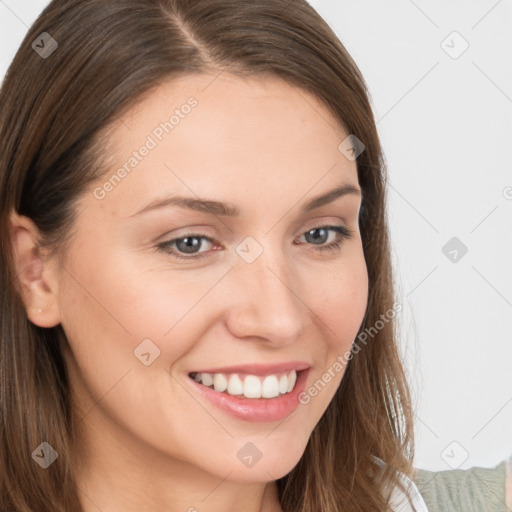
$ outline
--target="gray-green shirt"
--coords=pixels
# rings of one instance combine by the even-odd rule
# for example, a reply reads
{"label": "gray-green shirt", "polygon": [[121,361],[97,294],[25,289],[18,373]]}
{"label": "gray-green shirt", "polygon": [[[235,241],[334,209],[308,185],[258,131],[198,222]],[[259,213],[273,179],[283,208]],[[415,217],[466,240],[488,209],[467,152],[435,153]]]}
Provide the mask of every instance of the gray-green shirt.
{"label": "gray-green shirt", "polygon": [[505,495],[506,461],[492,468],[482,468],[476,467],[466,470],[452,470],[436,472],[418,469],[415,476],[414,481],[428,508],[429,512],[511,512],[506,503]]}

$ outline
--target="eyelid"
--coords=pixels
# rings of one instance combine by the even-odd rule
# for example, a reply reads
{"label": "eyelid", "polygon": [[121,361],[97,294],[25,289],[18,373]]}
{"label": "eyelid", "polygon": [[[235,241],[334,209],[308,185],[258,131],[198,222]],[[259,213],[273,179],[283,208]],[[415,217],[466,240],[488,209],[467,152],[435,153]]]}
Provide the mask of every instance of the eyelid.
{"label": "eyelid", "polygon": [[[209,239],[211,242],[219,243],[217,236],[215,235],[206,234],[206,231],[210,230],[209,226],[206,225],[189,228],[183,228],[184,232],[169,238],[170,232],[158,238],[163,240],[160,242],[155,242],[156,245],[163,244],[183,239],[183,238],[198,237]],[[343,217],[336,217],[336,221],[326,220],[317,221],[313,220],[311,225],[306,224],[307,228],[301,228],[299,232],[296,234],[294,239],[301,236],[314,229],[323,228],[343,227],[347,232],[353,235],[355,232],[348,227],[349,223],[347,223]],[[301,226],[305,225],[302,221]],[[181,232],[181,229],[176,230]]]}
{"label": "eyelid", "polygon": [[[317,222],[301,232],[299,238],[307,234],[311,231],[317,229],[324,229],[328,231],[333,231],[337,233],[336,239],[328,244],[320,244],[315,248],[315,244],[305,244],[311,246],[316,251],[321,253],[325,251],[332,251],[339,250],[345,241],[353,238],[356,232],[348,227],[344,221],[342,225],[326,222]],[[213,251],[204,251],[196,253],[192,253],[188,256],[178,252],[169,250],[168,247],[179,241],[189,238],[203,239],[217,246],[222,245],[216,238],[197,231],[190,231],[179,236],[169,239],[157,244],[157,248],[169,254],[177,260],[196,260],[201,259]]]}

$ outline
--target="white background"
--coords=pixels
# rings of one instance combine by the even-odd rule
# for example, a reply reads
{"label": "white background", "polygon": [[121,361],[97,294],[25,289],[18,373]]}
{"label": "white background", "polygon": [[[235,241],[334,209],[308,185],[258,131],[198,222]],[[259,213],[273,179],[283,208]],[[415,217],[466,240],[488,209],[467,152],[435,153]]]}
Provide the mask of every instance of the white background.
{"label": "white background", "polygon": [[[399,300],[403,303],[402,322],[402,343],[417,407],[416,424],[417,442],[415,466],[435,470],[494,465],[512,453],[512,15],[512,0],[452,1],[414,0],[315,0],[311,2],[337,34],[362,71],[369,88],[389,173],[389,213]],[[2,78],[29,26],[48,2],[41,0],[0,0],[0,74]],[[453,263],[441,250],[455,236],[469,249]],[[466,43],[470,46],[459,56]]]}

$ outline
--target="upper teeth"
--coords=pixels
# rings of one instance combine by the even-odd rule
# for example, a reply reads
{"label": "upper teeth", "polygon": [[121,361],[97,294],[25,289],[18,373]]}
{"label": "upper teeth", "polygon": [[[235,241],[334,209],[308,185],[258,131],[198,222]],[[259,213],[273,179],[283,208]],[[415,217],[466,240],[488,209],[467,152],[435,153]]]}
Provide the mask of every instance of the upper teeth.
{"label": "upper teeth", "polygon": [[192,377],[197,381],[208,387],[214,386],[215,391],[222,392],[226,392],[231,395],[242,395],[248,398],[272,398],[292,391],[296,382],[297,374],[295,369],[287,373],[275,374],[263,377],[252,375],[227,374],[218,373],[214,374],[206,373],[193,373]]}

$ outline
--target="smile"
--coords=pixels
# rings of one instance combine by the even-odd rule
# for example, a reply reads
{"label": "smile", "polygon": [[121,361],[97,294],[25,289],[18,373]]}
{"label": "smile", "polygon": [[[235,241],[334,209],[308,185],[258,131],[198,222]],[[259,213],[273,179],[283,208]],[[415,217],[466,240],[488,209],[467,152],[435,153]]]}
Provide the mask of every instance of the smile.
{"label": "smile", "polygon": [[206,373],[192,372],[189,376],[202,385],[221,393],[227,394],[241,398],[259,398],[270,399],[292,392],[297,380],[297,373],[294,369],[288,372],[282,372],[264,376],[234,373],[230,374],[226,373]]}

